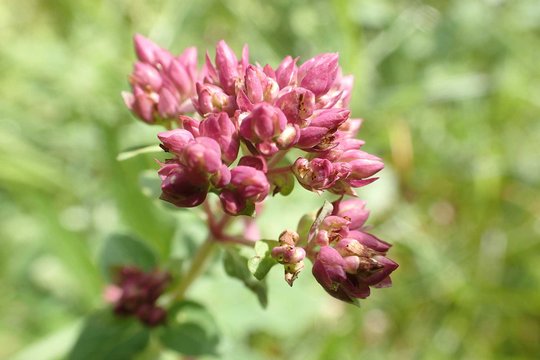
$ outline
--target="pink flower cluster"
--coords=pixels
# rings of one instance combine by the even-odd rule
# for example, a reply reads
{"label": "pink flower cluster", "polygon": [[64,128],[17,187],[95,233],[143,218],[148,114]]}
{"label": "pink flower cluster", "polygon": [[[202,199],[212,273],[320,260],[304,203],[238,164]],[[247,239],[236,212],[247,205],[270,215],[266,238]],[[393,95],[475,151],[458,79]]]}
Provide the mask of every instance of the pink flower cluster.
{"label": "pink flower cluster", "polygon": [[[341,200],[345,195],[356,196],[354,189],[367,185],[376,180],[373,176],[385,166],[381,159],[362,150],[363,141],[356,138],[362,120],[350,118],[349,104],[353,82],[352,76],[343,76],[335,53],[320,54],[300,64],[297,58],[286,56],[276,68],[249,63],[248,47],[244,47],[239,58],[223,40],[217,44],[214,61],[206,54],[204,65],[198,69],[195,49],[189,48],[176,57],[138,34],[135,38],[135,48],[138,59],[130,79],[132,91],[123,95],[128,108],[137,116],[148,123],[166,125],[170,130],[158,134],[161,147],[172,156],[160,165],[159,175],[162,181],[162,199],[179,207],[193,207],[202,204],[210,192],[218,194],[223,210],[230,215],[250,215],[269,195],[279,193],[289,178],[292,183],[294,178],[307,190],[320,193],[326,190],[342,197],[334,205],[334,213],[326,218],[315,231],[316,237],[302,246],[298,246],[298,236],[290,232],[283,233],[278,246],[272,252],[273,257],[285,267],[286,279],[291,285],[302,268],[305,255],[314,261],[313,273],[321,285],[334,297],[347,301],[368,296],[370,286],[382,287],[391,284],[388,275],[398,266],[384,256],[390,246],[367,233],[363,227],[368,214],[360,200]],[[291,153],[296,155],[291,161],[285,157]]]}
{"label": "pink flower cluster", "polygon": [[[135,45],[138,61],[130,78],[133,93],[123,93],[126,104],[137,116],[149,123],[176,122],[180,127],[159,134],[162,147],[174,157],[162,164],[159,173],[163,182],[161,198],[180,207],[192,207],[203,203],[209,191],[217,193],[226,212],[232,215],[251,214],[256,203],[262,202],[277,185],[271,175],[288,150],[295,148],[305,152],[289,168],[304,188],[320,193],[326,189],[336,194],[354,195],[354,189],[376,180],[372,176],[384,167],[380,159],[361,150],[363,142],[354,138],[360,124],[360,119],[351,119],[348,107],[353,80],[351,76],[342,76],[338,63],[338,55],[333,53],[321,54],[297,66],[298,59],[288,56],[276,67],[249,64],[248,48],[244,47],[240,60],[224,41],[218,42],[214,63],[207,54],[205,64],[199,71],[196,64],[196,49],[190,48],[177,58],[138,34]],[[186,116],[193,110],[198,111],[194,116]],[[243,154],[238,160],[241,147]]]}
{"label": "pink flower cluster", "polygon": [[339,200],[333,203],[333,212],[323,220],[319,227],[315,229],[310,246],[318,246],[319,250],[314,257],[314,263],[312,271],[316,279],[330,295],[343,301],[352,302],[357,298],[367,298],[370,294],[370,285],[378,288],[391,286],[390,275],[399,265],[385,256],[391,245],[366,232],[365,223],[370,213],[365,208],[365,202],[355,198],[346,200]]}

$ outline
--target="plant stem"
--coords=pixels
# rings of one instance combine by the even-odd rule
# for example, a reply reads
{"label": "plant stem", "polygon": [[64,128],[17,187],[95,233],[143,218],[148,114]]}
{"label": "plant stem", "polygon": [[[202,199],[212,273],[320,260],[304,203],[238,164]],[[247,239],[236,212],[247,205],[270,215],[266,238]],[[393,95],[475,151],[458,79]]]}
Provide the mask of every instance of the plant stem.
{"label": "plant stem", "polygon": [[276,174],[288,172],[291,170],[291,166],[285,166],[281,167],[275,168],[268,170],[268,174]]}
{"label": "plant stem", "polygon": [[267,165],[269,170],[275,166],[284,158],[287,153],[287,151],[283,150],[281,150],[273,156],[270,161],[269,160]]}
{"label": "plant stem", "polygon": [[211,254],[215,246],[215,241],[210,235],[201,246],[198,250],[188,270],[185,274],[177,288],[173,292],[173,300],[176,301],[181,300],[184,296],[187,290],[196,278],[200,275],[207,260]]}

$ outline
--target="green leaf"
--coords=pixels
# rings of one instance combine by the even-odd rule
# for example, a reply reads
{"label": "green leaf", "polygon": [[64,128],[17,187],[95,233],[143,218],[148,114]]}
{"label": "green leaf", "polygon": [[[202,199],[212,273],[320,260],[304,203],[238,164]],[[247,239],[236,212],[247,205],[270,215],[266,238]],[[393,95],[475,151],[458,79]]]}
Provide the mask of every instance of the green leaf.
{"label": "green leaf", "polygon": [[299,246],[305,246],[307,243],[309,234],[312,226],[316,219],[316,212],[311,212],[313,213],[309,213],[302,216],[297,226],[297,230],[296,230],[299,235],[298,247]]}
{"label": "green leaf", "polygon": [[158,153],[163,152],[163,149],[158,145],[152,144],[154,145],[144,145],[140,146],[132,147],[123,151],[117,155],[117,160],[120,161],[124,161],[142,154],[153,153]]}
{"label": "green leaf", "polygon": [[224,268],[226,273],[230,276],[240,280],[244,283],[244,285],[256,295],[262,307],[265,309],[268,303],[267,288],[266,283],[258,280],[254,278],[248,267],[248,262],[249,258],[240,253],[239,249],[236,247],[231,247],[226,249],[224,257]]}
{"label": "green leaf", "polygon": [[248,268],[252,275],[259,280],[263,280],[273,266],[277,264],[277,261],[271,256],[271,252],[273,248],[279,245],[279,242],[274,240],[260,240],[255,243],[255,251],[256,255],[248,260]]}
{"label": "green leaf", "polygon": [[156,170],[147,170],[142,172],[139,176],[139,184],[141,188],[142,193],[148,197],[152,199],[158,199],[161,194],[161,181],[158,175]]}
{"label": "green leaf", "polygon": [[284,173],[271,174],[269,177],[270,182],[275,186],[273,190],[273,195],[279,193],[284,196],[288,195],[293,191],[295,183],[295,178],[291,171]]}
{"label": "green leaf", "polygon": [[141,268],[147,271],[155,267],[157,263],[156,256],[152,249],[148,247],[145,243],[131,236],[122,234],[113,234],[107,238],[99,256],[99,264],[102,271],[106,277],[110,278],[112,269],[126,265],[133,265]]}
{"label": "green leaf", "polygon": [[174,305],[170,310],[167,324],[160,330],[159,337],[163,345],[170,349],[189,356],[213,355],[217,355],[216,349],[219,342],[219,336],[216,323],[210,313],[201,305],[197,303],[189,301],[184,301]]}
{"label": "green leaf", "polygon": [[149,339],[149,331],[145,328],[136,320],[132,318],[125,318],[115,317],[110,311],[100,311],[92,314],[88,317],[78,338],[67,358],[73,360],[116,359],[114,360],[131,359],[137,354],[144,350],[148,343]]}
{"label": "green leaf", "polygon": [[308,236],[308,241],[312,239],[311,238],[314,234],[315,230],[319,227],[322,222],[328,215],[332,213],[333,209],[333,205],[329,202],[327,201],[326,200],[321,208],[318,212],[317,216],[310,229]]}

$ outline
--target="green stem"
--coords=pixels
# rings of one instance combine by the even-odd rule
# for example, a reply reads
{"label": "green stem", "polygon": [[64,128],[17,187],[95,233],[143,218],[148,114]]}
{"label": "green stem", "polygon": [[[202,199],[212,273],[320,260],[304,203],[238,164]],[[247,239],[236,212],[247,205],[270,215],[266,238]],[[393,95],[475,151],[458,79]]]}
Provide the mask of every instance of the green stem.
{"label": "green stem", "polygon": [[177,301],[182,300],[187,290],[194,280],[199,276],[202,271],[207,260],[211,254],[215,246],[215,242],[211,236],[209,236],[198,250],[190,266],[190,267],[181,280],[177,288],[172,292],[173,296],[173,301]]}

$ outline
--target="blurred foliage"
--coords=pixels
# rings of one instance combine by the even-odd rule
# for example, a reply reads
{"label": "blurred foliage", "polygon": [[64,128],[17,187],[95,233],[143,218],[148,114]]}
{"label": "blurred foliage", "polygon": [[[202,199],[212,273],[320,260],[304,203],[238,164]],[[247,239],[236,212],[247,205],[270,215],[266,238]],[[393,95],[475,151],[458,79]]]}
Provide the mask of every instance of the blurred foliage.
{"label": "blurred foliage", "polygon": [[[131,36],[138,31],[177,53],[190,44],[210,49],[222,37],[238,51],[244,42],[250,44],[252,59],[275,65],[285,54],[300,55],[304,59],[324,51],[339,51],[344,70],[357,76],[352,113],[366,119],[361,135],[368,150],[383,157],[388,165],[380,180],[360,193],[368,200],[377,234],[395,245],[389,256],[401,263],[390,289],[377,290],[359,309],[339,303],[328,297],[305,269],[291,290],[284,282],[280,271],[273,269],[269,277],[269,306],[262,311],[253,296],[216,265],[189,293],[213,312],[224,339],[218,350],[223,359],[376,359],[533,358],[540,353],[540,91],[540,3],[536,0],[455,0],[411,1],[403,0],[261,1],[167,0],[143,1],[113,0],[5,0],[0,3],[0,203],[0,358],[36,359],[59,358],[69,350],[81,325],[81,317],[102,305],[101,294],[105,281],[96,257],[107,238],[116,233],[132,233],[150,245],[158,258],[189,253],[205,236],[193,213],[171,210],[141,190],[141,171],[155,166],[152,153],[118,163],[116,155],[130,146],[155,143],[155,129],[135,121],[123,105],[119,93],[128,88],[127,79],[133,59]],[[260,222],[266,238],[275,238],[285,227],[294,228],[301,215],[320,206],[323,201],[298,188],[289,198],[273,198]]]}

